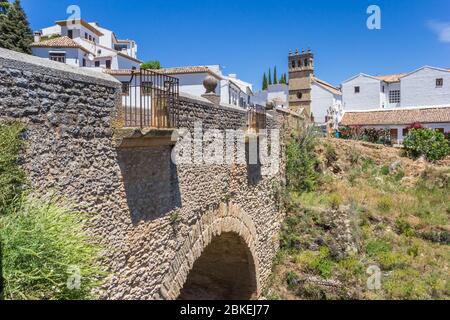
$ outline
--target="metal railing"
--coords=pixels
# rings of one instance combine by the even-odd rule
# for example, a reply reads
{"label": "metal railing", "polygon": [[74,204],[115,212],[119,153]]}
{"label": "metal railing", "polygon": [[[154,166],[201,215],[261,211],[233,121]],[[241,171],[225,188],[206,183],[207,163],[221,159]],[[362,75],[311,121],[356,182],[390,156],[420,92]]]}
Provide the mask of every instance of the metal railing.
{"label": "metal railing", "polygon": [[248,133],[259,133],[261,129],[262,130],[267,128],[267,118],[266,111],[265,107],[257,105],[254,105],[249,108],[247,116],[247,129]]}
{"label": "metal railing", "polygon": [[122,104],[125,121],[125,127],[156,128],[161,129],[172,128],[176,128],[178,124],[179,112],[179,79],[165,75],[149,70],[132,70],[130,81],[122,82]]}

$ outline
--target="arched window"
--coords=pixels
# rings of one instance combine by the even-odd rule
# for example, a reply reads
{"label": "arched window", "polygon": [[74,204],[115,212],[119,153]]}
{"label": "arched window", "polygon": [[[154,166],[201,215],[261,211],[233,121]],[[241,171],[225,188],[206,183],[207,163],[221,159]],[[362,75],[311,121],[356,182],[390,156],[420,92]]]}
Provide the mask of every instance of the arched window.
{"label": "arched window", "polygon": [[296,66],[295,60],[293,60],[292,63],[292,68],[295,68]]}
{"label": "arched window", "polygon": [[308,65],[308,61],[306,58],[304,61],[304,66],[307,67]]}

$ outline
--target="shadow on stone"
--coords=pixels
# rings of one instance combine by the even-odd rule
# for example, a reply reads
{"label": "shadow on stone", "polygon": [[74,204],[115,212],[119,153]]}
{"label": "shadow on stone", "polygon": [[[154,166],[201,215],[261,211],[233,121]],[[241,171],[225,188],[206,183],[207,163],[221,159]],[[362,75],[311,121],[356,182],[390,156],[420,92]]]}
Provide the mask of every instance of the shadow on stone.
{"label": "shadow on stone", "polygon": [[176,166],[171,161],[171,146],[160,146],[162,147],[142,148],[130,148],[118,150],[118,159],[123,179],[127,202],[133,223],[136,224],[142,221],[151,221],[162,217],[177,208],[181,208],[181,200],[177,170]]}
{"label": "shadow on stone", "polygon": [[251,253],[244,241],[237,233],[226,233],[216,237],[204,251],[202,255],[195,263],[182,290],[178,300],[250,300],[256,298],[256,276],[253,258]]}

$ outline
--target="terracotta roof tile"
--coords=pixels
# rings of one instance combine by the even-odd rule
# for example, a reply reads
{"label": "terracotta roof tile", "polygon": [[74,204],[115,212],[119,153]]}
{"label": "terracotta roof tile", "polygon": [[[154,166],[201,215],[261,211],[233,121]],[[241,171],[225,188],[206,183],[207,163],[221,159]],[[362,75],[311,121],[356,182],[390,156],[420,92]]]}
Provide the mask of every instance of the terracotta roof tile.
{"label": "terracotta roof tile", "polygon": [[33,43],[32,42],[31,47],[49,48],[76,48],[81,49],[89,53],[91,53],[87,49],[83,47],[72,39],[66,36],[61,36],[63,37],[52,38],[54,39],[45,40],[37,43]]}
{"label": "terracotta roof tile", "polygon": [[[219,79],[223,79],[223,77],[218,74],[213,70],[205,66],[190,66],[186,67],[165,68],[154,70],[150,70],[160,74],[171,75],[183,74],[202,73],[208,73],[214,76]],[[125,76],[131,74],[132,70],[126,69],[120,70],[104,70],[104,72],[113,75],[119,76],[123,75]]]}
{"label": "terracotta roof tile", "polygon": [[341,122],[342,125],[349,126],[387,125],[409,125],[416,122],[425,123],[443,123],[447,122],[450,123],[450,106],[445,107],[427,108],[402,109],[360,112],[346,112]]}
{"label": "terracotta roof tile", "polygon": [[401,77],[405,76],[406,74],[407,73],[402,73],[400,74],[395,74],[379,76],[375,76],[375,78],[376,78],[383,81],[388,83],[399,82]]}
{"label": "terracotta roof tile", "polygon": [[327,90],[336,95],[342,95],[342,92],[336,87],[316,77],[313,77],[313,81],[315,82],[326,89]]}

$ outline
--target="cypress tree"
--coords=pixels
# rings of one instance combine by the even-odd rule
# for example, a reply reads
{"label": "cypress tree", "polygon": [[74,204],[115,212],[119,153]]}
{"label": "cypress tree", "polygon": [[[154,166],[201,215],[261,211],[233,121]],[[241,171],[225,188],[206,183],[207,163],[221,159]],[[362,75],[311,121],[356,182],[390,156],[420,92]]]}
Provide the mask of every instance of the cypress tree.
{"label": "cypress tree", "polygon": [[[20,0],[15,0],[14,4],[7,4],[6,9],[6,14],[0,14],[0,46],[15,51],[31,54],[31,50],[30,45],[33,41],[33,37],[31,29],[28,22],[27,17],[21,5]],[[0,5],[3,9],[7,1],[3,0]]]}
{"label": "cypress tree", "polygon": [[277,73],[277,69],[275,65],[274,70],[274,77],[273,77],[274,79],[273,84],[278,84]]}
{"label": "cypress tree", "polygon": [[265,72],[263,78],[262,90],[267,90],[268,88],[268,80]]}
{"label": "cypress tree", "polygon": [[271,68],[269,68],[268,79],[268,84],[271,85],[272,85],[272,81]]}

